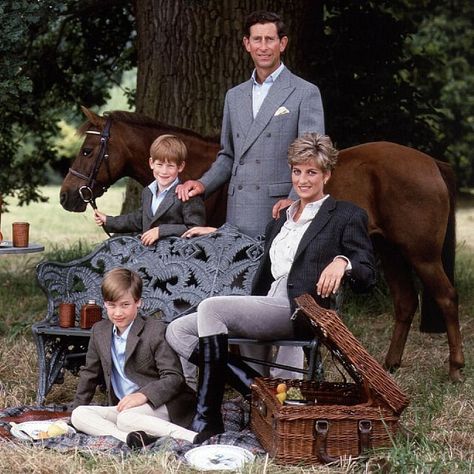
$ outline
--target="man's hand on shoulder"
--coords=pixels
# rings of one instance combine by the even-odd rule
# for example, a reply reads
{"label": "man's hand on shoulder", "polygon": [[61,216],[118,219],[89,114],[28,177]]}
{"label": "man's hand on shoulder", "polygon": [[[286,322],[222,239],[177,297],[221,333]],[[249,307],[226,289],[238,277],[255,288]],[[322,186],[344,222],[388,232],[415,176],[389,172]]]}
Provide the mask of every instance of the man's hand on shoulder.
{"label": "man's hand on shoulder", "polygon": [[286,198],[288,199],[282,199],[280,200],[273,206],[272,211],[272,216],[275,220],[276,219],[280,217],[280,211],[285,208],[291,205],[294,201],[290,199]]}
{"label": "man's hand on shoulder", "polygon": [[190,198],[204,193],[205,189],[204,185],[200,181],[194,180],[189,180],[181,184],[176,187],[176,193],[178,196],[178,198],[184,202],[189,200]]}

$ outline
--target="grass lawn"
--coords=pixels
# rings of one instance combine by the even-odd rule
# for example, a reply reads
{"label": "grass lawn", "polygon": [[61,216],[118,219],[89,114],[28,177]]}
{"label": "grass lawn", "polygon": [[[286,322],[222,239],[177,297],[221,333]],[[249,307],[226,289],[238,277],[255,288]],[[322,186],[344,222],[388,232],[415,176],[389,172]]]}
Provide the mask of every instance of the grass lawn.
{"label": "grass lawn", "polygon": [[[466,361],[465,383],[454,385],[447,380],[448,345],[445,334],[436,335],[422,334],[418,331],[419,318],[417,314],[408,339],[402,366],[393,377],[410,396],[411,402],[401,417],[402,425],[414,434],[408,438],[401,436],[395,440],[392,447],[374,453],[369,460],[347,460],[338,466],[288,467],[262,459],[245,469],[245,473],[364,473],[368,472],[427,473],[474,473],[474,401],[474,351],[472,342],[474,334],[474,199],[467,195],[460,200],[458,210],[458,228],[457,287],[460,299],[460,317]],[[92,246],[107,237],[95,224],[90,207],[84,215],[63,211],[58,201],[58,186],[44,187],[44,195],[51,197],[49,202],[21,208],[10,202],[10,213],[2,215],[2,231],[6,239],[11,239],[11,224],[14,220],[31,222],[30,240],[45,244],[45,253],[22,256],[0,256],[0,408],[34,403],[37,377],[36,350],[31,335],[31,324],[44,318],[46,302],[35,281],[34,265],[41,259],[71,258],[89,251]],[[135,455],[122,459],[105,454],[64,453],[18,444],[0,443],[0,472],[21,473],[45,473],[54,472],[77,473],[89,472],[98,473],[190,473],[194,471],[170,458],[166,453]],[[350,301],[345,323],[372,355],[382,362],[387,349],[392,327],[390,303],[382,286],[370,296]],[[69,374],[63,385],[56,385],[47,398],[47,403],[66,403],[72,401],[77,379]],[[99,209],[110,214],[119,213],[124,187],[111,188],[98,202]]]}

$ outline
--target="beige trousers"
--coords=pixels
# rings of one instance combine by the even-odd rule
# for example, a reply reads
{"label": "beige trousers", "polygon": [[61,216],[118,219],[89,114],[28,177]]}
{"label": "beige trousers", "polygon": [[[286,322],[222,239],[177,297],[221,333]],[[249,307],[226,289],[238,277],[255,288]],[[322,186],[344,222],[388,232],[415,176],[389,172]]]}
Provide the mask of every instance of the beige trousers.
{"label": "beige trousers", "polygon": [[74,409],[71,415],[71,422],[76,429],[84,433],[95,436],[106,435],[110,435],[126,443],[128,432],[135,431],[144,431],[149,435],[157,437],[170,436],[177,439],[183,439],[192,443],[197,433],[186,429],[169,421],[169,415],[165,404],[154,410],[147,402],[146,404],[119,412],[116,406],[105,406],[83,405]]}

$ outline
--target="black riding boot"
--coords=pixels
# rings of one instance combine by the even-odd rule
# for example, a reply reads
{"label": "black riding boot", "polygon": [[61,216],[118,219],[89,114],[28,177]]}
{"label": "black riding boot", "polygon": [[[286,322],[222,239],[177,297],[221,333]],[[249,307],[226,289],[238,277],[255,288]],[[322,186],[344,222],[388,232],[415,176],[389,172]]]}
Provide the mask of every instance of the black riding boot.
{"label": "black riding boot", "polygon": [[[248,398],[251,393],[250,387],[256,377],[260,377],[261,374],[245,363],[239,356],[232,353],[228,353],[228,360],[225,375],[225,382],[229,384],[234,389],[241,394],[244,398]],[[197,345],[188,360],[195,365],[199,365],[199,349]]]}
{"label": "black riding boot", "polygon": [[226,374],[226,382],[233,388],[241,394],[247,399],[251,393],[251,389],[250,387],[256,377],[260,377],[261,374],[241,360],[241,358],[235,354],[229,353]]}
{"label": "black riding boot", "polygon": [[227,334],[220,334],[199,338],[199,372],[197,402],[196,414],[190,427],[191,430],[198,432],[194,442],[201,443],[216,434],[222,433],[224,429],[221,411],[225,384],[225,372],[227,364],[228,352],[228,338]]}

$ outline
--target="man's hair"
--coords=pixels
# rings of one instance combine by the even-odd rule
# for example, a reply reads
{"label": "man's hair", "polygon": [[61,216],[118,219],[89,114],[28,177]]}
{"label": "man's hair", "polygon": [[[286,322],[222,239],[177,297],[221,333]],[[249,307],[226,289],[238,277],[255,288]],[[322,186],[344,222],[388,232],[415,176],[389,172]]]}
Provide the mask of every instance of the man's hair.
{"label": "man's hair", "polygon": [[164,134],[155,139],[150,148],[150,156],[153,161],[158,161],[175,163],[177,166],[181,166],[186,161],[187,155],[187,148],[183,141],[179,138],[170,134]]}
{"label": "man's hair", "polygon": [[256,11],[251,13],[246,17],[244,25],[244,34],[246,38],[250,37],[250,27],[256,24],[274,23],[277,29],[277,32],[280,39],[285,36],[287,36],[286,27],[279,15],[275,13],[266,11]]}
{"label": "man's hair", "polygon": [[324,172],[333,170],[337,162],[339,152],[334,146],[329,136],[316,133],[306,133],[293,141],[288,150],[288,163],[292,166],[294,165],[305,164],[313,159],[318,167]]}
{"label": "man's hair", "polygon": [[129,290],[135,302],[141,299],[143,283],[141,277],[134,271],[124,268],[115,268],[106,273],[104,276],[101,287],[102,294],[104,301],[112,301],[110,302],[118,301]]}

